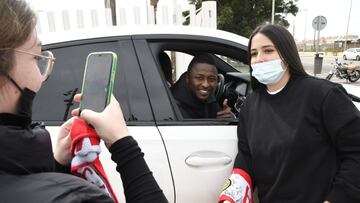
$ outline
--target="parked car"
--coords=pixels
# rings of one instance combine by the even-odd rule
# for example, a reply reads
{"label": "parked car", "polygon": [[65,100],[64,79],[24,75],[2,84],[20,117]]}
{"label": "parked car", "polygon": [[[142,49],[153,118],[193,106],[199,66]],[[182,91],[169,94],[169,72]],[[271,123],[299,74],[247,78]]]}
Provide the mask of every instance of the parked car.
{"label": "parked car", "polygon": [[[247,59],[247,47],[248,39],[234,34],[218,30],[190,27],[178,27],[142,26],[140,27],[115,27],[47,34],[40,36],[45,50],[50,50],[54,53],[56,60],[52,75],[39,92],[34,102],[33,119],[37,121],[45,121],[54,143],[60,125],[70,117],[71,110],[77,106],[71,102],[74,94],[80,92],[86,57],[90,52],[103,51],[114,51],[118,56],[117,68],[114,87],[114,94],[120,103],[131,134],[137,141],[145,154],[145,158],[155,177],[170,203],[185,203],[198,202],[205,203],[216,202],[223,186],[225,180],[230,174],[237,151],[237,137],[236,133],[237,119],[230,120],[212,119],[183,119],[169,88],[169,84],[163,72],[164,68],[171,68],[176,80],[186,68],[192,56],[198,53],[209,53],[214,59],[218,69],[224,80],[220,80],[217,89],[218,101],[222,102],[223,98],[227,97],[234,113],[237,114],[241,108],[241,102],[251,91],[249,83],[249,70]],[[125,202],[121,180],[107,150],[103,150],[100,157],[112,185],[120,201]],[[165,51],[173,59],[171,67],[162,67],[158,56]]]}
{"label": "parked car", "polygon": [[346,60],[355,60],[360,61],[360,48],[352,48],[345,50],[343,53],[343,59]]}

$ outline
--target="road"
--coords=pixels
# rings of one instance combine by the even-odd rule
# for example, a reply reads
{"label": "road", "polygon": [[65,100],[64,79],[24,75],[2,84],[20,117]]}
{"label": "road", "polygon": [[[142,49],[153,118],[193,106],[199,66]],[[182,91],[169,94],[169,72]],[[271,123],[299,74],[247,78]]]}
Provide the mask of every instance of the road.
{"label": "road", "polygon": [[[324,56],[323,59],[322,69],[321,74],[317,74],[316,77],[325,78],[329,72],[333,67],[332,63],[335,63],[335,56]],[[305,56],[300,56],[301,58],[301,60],[305,69],[309,74],[314,75],[314,56],[307,56],[303,55]],[[349,84],[360,87],[360,80],[354,83],[347,82],[345,79],[339,79],[334,76],[331,78],[331,82],[332,81],[344,84]],[[360,65],[360,61],[349,60],[345,61],[342,59],[338,57],[340,62],[352,63]]]}
{"label": "road", "polygon": [[[331,79],[331,81],[343,84],[343,85],[347,91],[347,92],[357,96],[360,97],[360,78],[357,82],[351,83],[352,82],[347,82],[346,79],[340,79],[334,76]],[[329,72],[333,67],[332,63],[335,63],[335,56],[325,56],[323,59],[323,64],[321,74],[317,74],[316,77],[323,78],[325,78]],[[300,56],[302,62],[305,69],[309,74],[314,75],[314,56],[306,56],[302,55],[304,56]],[[345,62],[349,64],[352,63],[360,65],[360,61],[356,61],[350,60],[345,61],[340,58],[338,62]],[[354,102],[354,103],[359,110],[360,110],[360,103],[356,102]]]}

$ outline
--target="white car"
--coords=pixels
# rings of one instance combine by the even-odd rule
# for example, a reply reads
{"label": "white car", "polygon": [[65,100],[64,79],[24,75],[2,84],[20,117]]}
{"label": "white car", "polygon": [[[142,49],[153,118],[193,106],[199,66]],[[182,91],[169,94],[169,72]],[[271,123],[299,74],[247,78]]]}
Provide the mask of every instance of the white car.
{"label": "white car", "polygon": [[352,48],[345,50],[343,53],[343,59],[346,60],[355,60],[360,61],[360,48]]}
{"label": "white car", "polygon": [[[226,179],[232,170],[234,159],[237,153],[237,137],[236,132],[237,120],[202,119],[183,119],[168,86],[162,70],[169,67],[162,67],[158,55],[164,51],[170,55],[176,54],[178,62],[199,53],[210,53],[217,64],[220,73],[224,76],[224,81],[218,84],[219,100],[230,90],[237,93],[229,100],[235,114],[241,101],[237,99],[247,95],[249,90],[249,81],[244,75],[248,74],[249,69],[246,64],[248,39],[226,32],[217,30],[191,27],[176,27],[146,26],[142,27],[115,27],[48,34],[40,37],[44,46],[43,50],[51,50],[56,58],[53,73],[38,94],[34,102],[33,119],[39,121],[44,121],[51,134],[54,144],[59,127],[70,115],[71,110],[75,107],[72,102],[72,96],[81,89],[82,80],[86,57],[90,52],[105,51],[114,51],[118,57],[114,94],[120,103],[131,134],[137,140],[145,155],[146,161],[170,203],[209,202],[216,202]],[[115,169],[115,164],[111,161],[110,155],[103,144],[103,149],[100,157],[120,202],[125,202],[120,176]],[[177,63],[174,71],[181,71],[186,70],[188,63]],[[239,69],[248,72],[239,73]]]}
{"label": "white car", "polygon": [[[172,68],[178,77],[187,67],[186,59],[198,53],[207,53],[212,55],[220,72],[225,80],[219,82],[217,89],[218,100],[221,101],[226,95],[229,99],[229,103],[234,113],[238,113],[243,98],[251,91],[249,83],[249,69],[247,65],[247,49],[248,39],[234,34],[218,30],[190,27],[170,27],[146,26],[133,28],[123,27],[105,28],[49,34],[40,37],[44,46],[43,50],[50,50],[54,53],[56,60],[52,75],[39,92],[34,102],[33,117],[34,121],[44,121],[51,135],[54,144],[59,127],[70,115],[71,110],[77,106],[72,103],[73,95],[80,91],[81,87],[86,57],[90,52],[105,51],[114,51],[118,57],[114,94],[120,103],[131,134],[137,141],[145,154],[145,158],[156,179],[170,203],[190,203],[194,202],[205,203],[216,202],[223,186],[224,182],[230,174],[237,151],[237,120],[203,119],[183,119],[169,88],[163,72],[163,68]],[[109,153],[102,144],[103,151],[100,156],[107,174],[120,202],[125,202],[120,176],[115,169],[115,164],[111,161]],[[159,59],[159,53],[165,52],[172,56],[176,55],[177,63],[170,67],[163,67]]]}

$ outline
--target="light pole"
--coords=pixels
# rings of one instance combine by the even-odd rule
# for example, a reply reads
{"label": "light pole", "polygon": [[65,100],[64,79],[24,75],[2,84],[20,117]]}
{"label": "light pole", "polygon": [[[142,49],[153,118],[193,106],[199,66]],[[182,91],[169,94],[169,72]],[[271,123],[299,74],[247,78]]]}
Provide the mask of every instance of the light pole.
{"label": "light pole", "polygon": [[[298,13],[303,11],[307,12],[305,14],[305,21],[304,25],[305,25],[304,29],[304,33],[303,44],[304,42],[303,47],[303,52],[305,52],[306,48],[306,35],[307,31],[306,33],[307,21],[307,13],[308,9],[302,9],[298,11]],[[293,31],[293,36],[295,39],[295,18],[294,16]]]}
{"label": "light pole", "polygon": [[303,52],[305,52],[306,48],[306,34],[307,20],[307,11],[309,10],[306,9],[301,10],[299,11],[305,11],[306,12],[305,15],[305,20],[304,35],[304,43]]}
{"label": "light pole", "polygon": [[345,52],[347,44],[347,40],[349,25],[351,13],[352,1],[353,0],[350,0],[350,5],[348,18],[347,27],[345,38],[344,49]]}
{"label": "light pole", "polygon": [[274,20],[275,10],[275,0],[272,0],[272,13],[271,24],[274,24]]}

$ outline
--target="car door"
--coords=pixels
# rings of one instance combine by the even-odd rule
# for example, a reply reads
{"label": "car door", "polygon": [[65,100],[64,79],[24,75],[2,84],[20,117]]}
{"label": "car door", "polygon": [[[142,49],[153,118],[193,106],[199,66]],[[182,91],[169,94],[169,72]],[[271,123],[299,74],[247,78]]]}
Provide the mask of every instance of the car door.
{"label": "car door", "polygon": [[[149,96],[158,129],[164,140],[169,158],[175,186],[176,203],[203,202],[216,202],[226,179],[232,170],[234,159],[237,153],[237,139],[236,128],[237,120],[218,120],[214,119],[198,120],[187,120],[183,119],[170,92],[164,77],[161,77],[161,71],[160,64],[156,61],[156,57],[161,50],[168,49],[172,49],[192,53],[201,51],[212,52],[224,52],[235,55],[243,61],[246,56],[245,47],[227,42],[222,43],[220,39],[216,39],[196,36],[179,36],[168,37],[164,39],[153,36],[148,40],[144,37],[139,36],[134,39],[134,43]],[[155,72],[159,74],[151,74]]]}
{"label": "car door", "polygon": [[[73,95],[80,92],[82,81],[86,57],[90,52],[103,51],[114,51],[118,56],[118,60],[114,88],[114,95],[120,103],[126,121],[131,135],[135,137],[139,144],[145,154],[145,158],[156,179],[170,202],[174,202],[174,193],[173,184],[166,152],[163,141],[158,130],[155,125],[154,117],[149,103],[149,99],[143,82],[143,78],[133,46],[130,37],[116,37],[112,38],[102,38],[87,40],[81,40],[74,42],[68,42],[45,45],[44,49],[50,50],[54,53],[56,60],[52,75],[39,92],[34,102],[34,109],[33,116],[34,120],[46,121],[47,127],[51,134],[53,146],[54,148],[58,130],[63,121],[70,117],[70,113],[77,105],[72,102]],[[102,144],[102,151],[100,158],[115,192],[120,202],[125,202],[120,174],[115,169],[116,165],[112,161],[109,153]]]}

